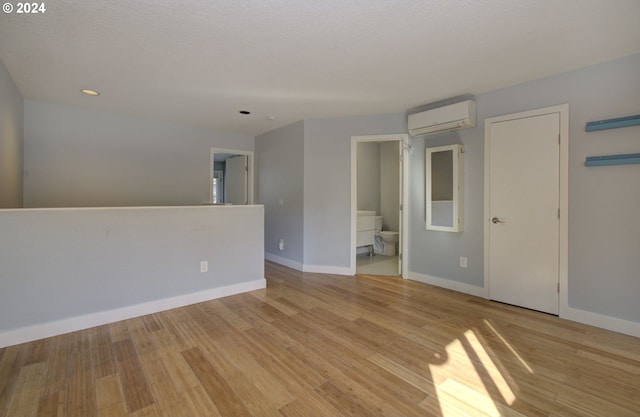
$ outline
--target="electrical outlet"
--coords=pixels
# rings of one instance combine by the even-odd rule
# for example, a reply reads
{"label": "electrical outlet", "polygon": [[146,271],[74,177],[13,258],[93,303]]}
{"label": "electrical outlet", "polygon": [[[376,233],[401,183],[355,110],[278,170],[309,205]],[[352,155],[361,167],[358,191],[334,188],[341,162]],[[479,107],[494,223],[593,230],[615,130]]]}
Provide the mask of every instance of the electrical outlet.
{"label": "electrical outlet", "polygon": [[467,257],[462,257],[461,255],[459,262],[460,267],[465,268],[467,268]]}
{"label": "electrical outlet", "polygon": [[200,264],[200,272],[203,273],[208,272],[208,261],[201,261]]}
{"label": "electrical outlet", "polygon": [[278,243],[278,249],[281,251],[285,250],[284,249],[284,240],[282,239],[280,239]]}

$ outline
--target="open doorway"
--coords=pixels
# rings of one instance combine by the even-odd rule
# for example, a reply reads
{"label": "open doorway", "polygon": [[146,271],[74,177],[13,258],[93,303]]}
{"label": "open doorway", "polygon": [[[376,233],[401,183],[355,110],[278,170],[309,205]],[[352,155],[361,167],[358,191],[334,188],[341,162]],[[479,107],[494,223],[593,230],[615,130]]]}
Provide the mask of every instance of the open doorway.
{"label": "open doorway", "polygon": [[253,204],[254,198],[254,161],[253,152],[218,148],[211,148],[210,157],[211,164],[210,175],[210,204],[233,204],[240,205]]}
{"label": "open doorway", "polygon": [[409,148],[408,135],[404,134],[391,135],[352,136],[351,151],[351,248],[350,269],[352,273],[399,276],[405,276],[406,272],[407,220],[405,209],[408,205],[406,188],[408,181],[408,161],[405,155]]}

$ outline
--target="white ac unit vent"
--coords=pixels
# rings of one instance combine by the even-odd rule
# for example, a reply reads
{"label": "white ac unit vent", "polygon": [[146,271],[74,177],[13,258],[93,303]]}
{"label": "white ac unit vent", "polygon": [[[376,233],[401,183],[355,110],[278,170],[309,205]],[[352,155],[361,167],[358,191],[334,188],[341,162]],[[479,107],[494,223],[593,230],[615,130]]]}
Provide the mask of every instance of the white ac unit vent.
{"label": "white ac unit vent", "polygon": [[476,106],[475,102],[471,100],[465,101],[409,115],[408,118],[408,127],[410,136],[419,136],[448,131],[461,129],[475,127],[476,123]]}

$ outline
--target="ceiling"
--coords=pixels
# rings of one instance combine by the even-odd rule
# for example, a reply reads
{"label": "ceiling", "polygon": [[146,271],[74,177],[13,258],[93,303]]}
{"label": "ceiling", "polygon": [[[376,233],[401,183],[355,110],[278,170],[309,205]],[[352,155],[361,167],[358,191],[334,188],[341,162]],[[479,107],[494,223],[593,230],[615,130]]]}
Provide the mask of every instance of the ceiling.
{"label": "ceiling", "polygon": [[[56,103],[233,132],[255,135],[302,119],[397,112],[458,95],[482,93],[522,82],[640,52],[640,1],[634,0],[256,0],[45,0],[46,12],[39,14],[0,13],[0,56],[25,99]],[[102,93],[98,98],[80,94],[81,88],[97,89]],[[240,115],[239,110],[250,110],[252,115]]]}

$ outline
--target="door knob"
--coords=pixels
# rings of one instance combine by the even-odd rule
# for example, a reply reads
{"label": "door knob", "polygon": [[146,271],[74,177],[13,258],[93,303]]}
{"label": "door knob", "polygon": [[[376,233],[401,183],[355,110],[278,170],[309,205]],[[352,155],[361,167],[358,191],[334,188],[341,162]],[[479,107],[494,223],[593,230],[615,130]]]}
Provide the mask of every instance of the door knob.
{"label": "door knob", "polygon": [[493,217],[491,220],[491,222],[495,224],[500,223],[505,223],[505,221],[503,220],[501,220],[497,217]]}

